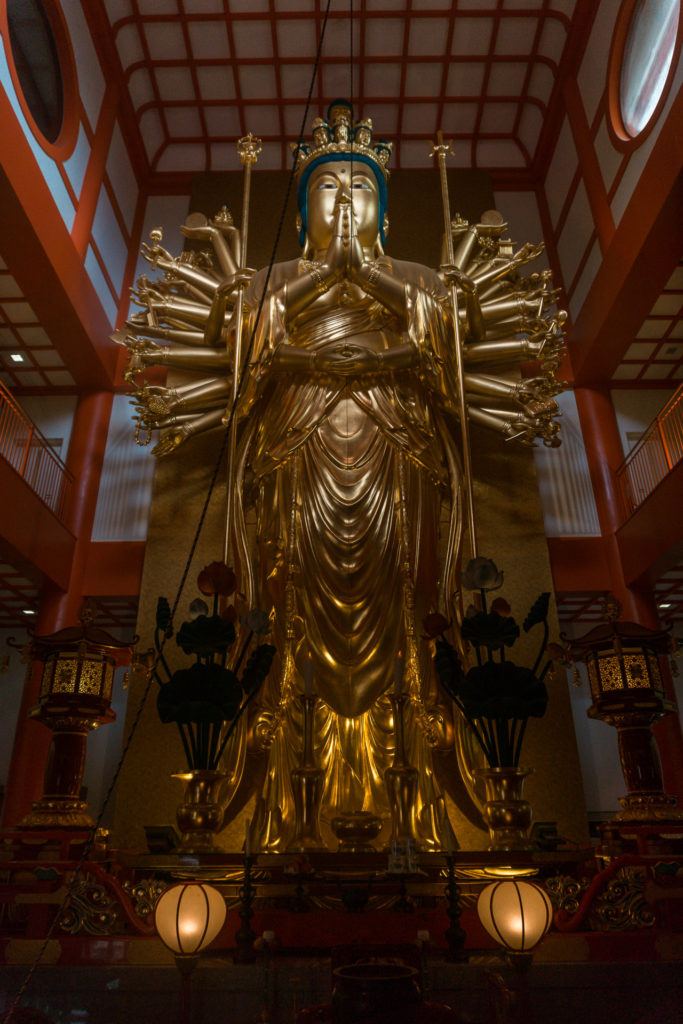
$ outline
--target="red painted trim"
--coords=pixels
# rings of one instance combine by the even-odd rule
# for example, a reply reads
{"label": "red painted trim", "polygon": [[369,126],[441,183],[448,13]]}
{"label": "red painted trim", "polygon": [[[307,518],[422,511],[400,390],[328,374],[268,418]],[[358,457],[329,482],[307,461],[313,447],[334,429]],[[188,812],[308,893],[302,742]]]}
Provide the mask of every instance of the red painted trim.
{"label": "red painted trim", "polygon": [[83,12],[89,27],[93,42],[106,76],[115,82],[119,89],[120,103],[119,119],[129,155],[139,185],[145,181],[149,170],[149,164],[132,103],[122,70],[112,30],[103,0],[89,0],[83,5]]}
{"label": "red painted trim", "polygon": [[95,597],[136,597],[140,592],[146,544],[142,542],[97,542],[91,541],[86,554],[84,574],[81,588],[84,595]]}
{"label": "red painted trim", "polygon": [[127,317],[130,303],[130,290],[133,286],[141,241],[142,231],[147,203],[147,195],[139,191],[136,205],[130,238],[126,266],[124,272],[116,324],[117,328],[122,326]]}
{"label": "red painted trim", "polygon": [[556,537],[547,539],[554,588],[556,592],[569,592],[604,591],[609,577],[608,557],[603,536],[593,537]]}
{"label": "red painted trim", "polygon": [[659,99],[646,125],[636,136],[632,136],[625,127],[622,116],[620,99],[621,75],[624,51],[637,0],[623,0],[616,22],[609,56],[607,82],[607,125],[610,136],[615,147],[625,152],[639,147],[647,138],[655,126],[667,99],[676,72],[683,39],[683,16],[679,15],[679,19],[672,58],[666,80]]}
{"label": "red painted trim", "polygon": [[557,74],[555,84],[548,105],[541,134],[534,158],[533,169],[535,177],[541,182],[545,179],[562,127],[564,102],[562,85],[565,80],[576,75],[583,54],[587,45],[598,8],[594,0],[578,0],[572,19],[568,38]]}
{"label": "red painted trim", "polygon": [[43,0],[42,6],[51,27],[57,50],[63,87],[63,121],[58,137],[54,142],[50,142],[43,134],[38,126],[26,101],[18,74],[15,66],[9,31],[6,0],[0,1],[0,34],[3,38],[6,57],[15,90],[24,116],[34,137],[46,154],[56,161],[64,161],[70,156],[76,143],[80,120],[80,103],[76,65],[69,32],[60,3],[55,0]]}
{"label": "red painted trim", "polygon": [[58,586],[64,587],[68,584],[70,569],[75,547],[75,537],[35,493],[28,483],[20,476],[4,458],[0,458],[0,543],[11,563],[21,567],[27,564],[33,568],[32,575],[37,571]]}
{"label": "red painted trim", "polygon": [[10,106],[4,95],[0,95],[0,135],[3,139],[2,166],[0,170],[0,219],[6,239],[21,239],[21,244],[7,246],[4,255],[11,271],[22,289],[79,387],[108,386],[115,367],[116,351],[108,340],[110,328],[98,297],[79,257]]}
{"label": "red painted trim", "polygon": [[103,184],[106,162],[110,147],[118,109],[119,92],[116,83],[108,82],[101,106],[97,125],[81,191],[80,199],[71,233],[74,245],[81,258],[85,256],[90,239],[97,204]]}
{"label": "red painted trim", "polygon": [[604,254],[610,244],[615,232],[614,220],[609,204],[595,148],[592,140],[583,102],[575,79],[571,78],[566,80],[564,87],[564,96],[568,118],[575,144],[591,210],[595,224],[601,249]]}
{"label": "red painted trim", "polygon": [[626,350],[680,258],[680,226],[683,221],[683,193],[681,171],[683,160],[683,137],[679,129],[683,120],[683,89],[675,100],[591,288],[573,329],[571,351],[576,381],[583,385],[609,382]]}
{"label": "red painted trim", "polygon": [[639,507],[617,531],[617,538],[625,579],[628,585],[647,583],[651,586],[666,572],[683,562],[683,522],[679,511],[683,508],[683,461],[674,467]]}
{"label": "red painted trim", "polygon": [[[67,578],[60,587],[46,586],[42,595],[36,628],[38,633],[49,633],[76,623],[83,599],[83,581],[96,505],[113,398],[112,392],[82,394],[75,412],[67,462],[75,483],[66,522],[76,540],[67,567]],[[25,684],[8,778],[7,795],[4,810],[5,824],[15,824],[30,809],[31,801],[38,798],[42,790],[42,776],[50,738],[48,730],[27,718],[28,711],[37,700],[40,686],[40,674],[35,665]]]}

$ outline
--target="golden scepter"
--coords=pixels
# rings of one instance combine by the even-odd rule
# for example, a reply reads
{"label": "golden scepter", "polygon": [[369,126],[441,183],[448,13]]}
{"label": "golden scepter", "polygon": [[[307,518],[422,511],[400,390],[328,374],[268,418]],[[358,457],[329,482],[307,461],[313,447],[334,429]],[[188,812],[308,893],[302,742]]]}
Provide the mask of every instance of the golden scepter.
{"label": "golden scepter", "polygon": [[[458,404],[461,429],[463,464],[467,509],[470,531],[470,542],[472,558],[476,558],[478,554],[475,523],[473,484],[470,443],[469,423],[465,391],[464,368],[464,358],[459,319],[457,289],[456,283],[452,280],[450,288],[453,318],[453,331],[456,362],[458,394]],[[450,143],[444,143],[443,131],[437,131],[437,143],[430,154],[438,157],[446,245],[447,261],[449,266],[454,266],[454,252],[446,163],[446,154],[452,154]]]}
{"label": "golden scepter", "polygon": [[[243,296],[245,281],[239,279],[235,311],[235,327],[233,365],[232,410],[228,451],[227,484],[227,502],[226,525],[224,545],[224,562],[228,564],[231,526],[235,488],[235,472],[237,429],[237,403],[239,394],[242,352]],[[237,141],[237,149],[244,171],[243,199],[239,254],[239,270],[245,270],[247,266],[247,255],[251,176],[252,168],[255,164],[262,148],[261,140],[249,133]]]}

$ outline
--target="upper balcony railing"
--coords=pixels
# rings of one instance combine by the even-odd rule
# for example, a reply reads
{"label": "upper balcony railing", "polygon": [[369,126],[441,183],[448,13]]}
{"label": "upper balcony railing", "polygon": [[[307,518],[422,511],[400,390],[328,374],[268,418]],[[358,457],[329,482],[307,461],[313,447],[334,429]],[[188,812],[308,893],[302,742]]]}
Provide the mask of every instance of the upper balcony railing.
{"label": "upper balcony railing", "polygon": [[47,440],[19,405],[4,384],[0,383],[0,454],[28,484],[37,495],[60,520],[64,519],[73,484],[73,478],[62,461],[55,453]]}
{"label": "upper balcony railing", "polygon": [[645,500],[683,457],[683,386],[682,384],[663,408],[616,472],[626,518],[630,516]]}

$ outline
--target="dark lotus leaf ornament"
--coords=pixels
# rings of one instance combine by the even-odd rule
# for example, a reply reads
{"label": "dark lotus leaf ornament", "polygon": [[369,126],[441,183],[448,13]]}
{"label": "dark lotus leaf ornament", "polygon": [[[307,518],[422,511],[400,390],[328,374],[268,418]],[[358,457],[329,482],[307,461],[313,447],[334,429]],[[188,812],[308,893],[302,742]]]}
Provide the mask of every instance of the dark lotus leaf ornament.
{"label": "dark lotus leaf ornament", "polygon": [[445,636],[445,628],[437,630],[429,615],[424,623],[426,636],[435,641],[434,665],[440,685],[460,710],[491,767],[517,767],[528,719],[542,717],[547,709],[548,695],[545,678],[553,662],[549,659],[539,673],[539,669],[548,646],[549,634],[548,621],[550,594],[545,592],[536,599],[523,622],[525,633],[540,625],[544,631],[533,667],[519,666],[505,655],[506,649],[513,648],[520,636],[520,627],[512,616],[510,605],[500,596],[487,607],[487,593],[502,586],[504,575],[490,558],[477,557],[469,562],[462,576],[462,587],[479,592],[480,608],[470,605],[460,627],[461,640],[472,649],[477,663],[466,669],[459,653]]}
{"label": "dark lotus leaf ornament", "polygon": [[[253,609],[241,616],[241,649],[231,661],[230,651],[236,641],[238,614],[234,604],[221,607],[221,599],[235,593],[235,573],[223,563],[214,562],[202,570],[198,578],[198,587],[202,594],[213,597],[212,615],[202,597],[194,599],[189,606],[190,618],[181,625],[176,636],[176,642],[183,652],[196,658],[192,664],[172,672],[164,655],[164,641],[173,635],[172,613],[168,601],[163,597],[158,600],[155,636],[156,655],[153,672],[158,685],[157,710],[162,723],[176,723],[190,770],[216,770],[238,723],[268,675],[275,653],[274,645],[254,640],[270,630],[269,616],[259,609]],[[244,662],[245,666],[240,678],[240,668]]]}

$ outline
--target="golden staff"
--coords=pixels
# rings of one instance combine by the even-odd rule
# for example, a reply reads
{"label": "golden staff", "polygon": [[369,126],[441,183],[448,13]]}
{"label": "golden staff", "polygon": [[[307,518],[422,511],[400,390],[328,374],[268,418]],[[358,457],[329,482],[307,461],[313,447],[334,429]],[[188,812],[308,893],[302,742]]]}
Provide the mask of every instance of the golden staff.
{"label": "golden staff", "polygon": [[[242,351],[243,297],[245,282],[240,280],[238,284],[238,290],[235,311],[235,331],[233,364],[232,415],[228,452],[227,485],[227,502],[226,525],[224,545],[224,561],[228,563],[232,515],[235,496],[235,474],[237,427],[237,413],[236,406],[239,393]],[[239,259],[239,270],[247,269],[247,254],[251,177],[252,170],[262,149],[262,141],[250,133],[238,140],[237,147],[240,160],[244,168],[244,177]]]}
{"label": "golden staff", "polygon": [[[453,317],[453,328],[458,390],[458,403],[461,428],[463,464],[468,518],[470,530],[470,542],[472,557],[476,558],[478,554],[475,523],[473,484],[470,443],[469,423],[465,390],[463,345],[461,337],[458,308],[457,285],[453,282],[450,288]],[[450,266],[454,266],[454,250],[451,225],[451,218],[446,165],[446,156],[453,153],[449,142],[445,144],[442,131],[437,132],[437,143],[430,154],[438,157],[447,257],[447,261]]]}

